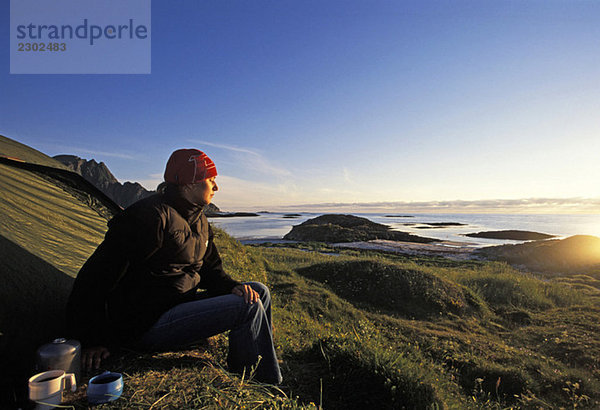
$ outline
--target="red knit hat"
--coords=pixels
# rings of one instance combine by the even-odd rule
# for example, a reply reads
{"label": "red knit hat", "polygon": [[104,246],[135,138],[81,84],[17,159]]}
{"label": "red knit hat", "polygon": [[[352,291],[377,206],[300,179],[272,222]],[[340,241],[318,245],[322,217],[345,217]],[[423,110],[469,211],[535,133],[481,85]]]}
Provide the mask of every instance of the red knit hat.
{"label": "red knit hat", "polygon": [[214,162],[204,153],[196,149],[179,149],[172,153],[167,163],[164,175],[165,182],[182,185],[199,182],[207,178],[211,178],[217,176],[217,171]]}

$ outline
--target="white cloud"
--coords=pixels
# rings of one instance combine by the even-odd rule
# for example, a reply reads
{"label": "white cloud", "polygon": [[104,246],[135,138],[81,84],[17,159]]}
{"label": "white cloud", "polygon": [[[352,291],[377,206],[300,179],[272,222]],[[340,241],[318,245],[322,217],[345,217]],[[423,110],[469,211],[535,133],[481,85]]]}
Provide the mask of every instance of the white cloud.
{"label": "white cloud", "polygon": [[257,152],[247,148],[239,147],[223,144],[219,144],[202,140],[191,140],[188,142],[198,143],[200,144],[223,149],[231,151],[238,152],[246,153],[254,155],[259,155]]}
{"label": "white cloud", "polygon": [[[135,159],[135,157],[131,155],[120,152],[114,152],[91,150],[77,147],[63,146],[59,146],[53,145],[52,148],[56,151],[64,151],[65,154],[82,156],[82,155],[86,154],[98,157],[111,157],[125,159]],[[89,158],[92,159],[98,159],[96,158]]]}
{"label": "white cloud", "polygon": [[351,176],[350,170],[347,168],[345,167],[342,169],[344,181],[347,183],[351,183],[354,182]]}
{"label": "white cloud", "polygon": [[280,177],[286,177],[291,175],[290,171],[282,167],[276,165],[266,158],[259,152],[250,148],[233,146],[229,145],[221,144],[200,140],[189,140],[189,142],[218,148],[230,152],[235,158],[236,163],[249,171],[269,175]]}

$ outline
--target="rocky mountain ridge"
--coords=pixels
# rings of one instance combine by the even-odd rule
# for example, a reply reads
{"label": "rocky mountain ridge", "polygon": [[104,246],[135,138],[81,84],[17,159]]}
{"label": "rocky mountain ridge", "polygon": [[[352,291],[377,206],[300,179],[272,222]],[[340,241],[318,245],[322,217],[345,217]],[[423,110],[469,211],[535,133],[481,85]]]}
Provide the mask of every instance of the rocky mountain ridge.
{"label": "rocky mountain ridge", "polygon": [[74,155],[59,155],[52,157],[66,166],[73,171],[78,173],[102,191],[119,205],[124,208],[141,199],[153,194],[155,191],[148,191],[140,184],[136,182],[130,182],[120,183],[114,176],[103,162],[98,163],[93,159],[89,160],[78,157]]}

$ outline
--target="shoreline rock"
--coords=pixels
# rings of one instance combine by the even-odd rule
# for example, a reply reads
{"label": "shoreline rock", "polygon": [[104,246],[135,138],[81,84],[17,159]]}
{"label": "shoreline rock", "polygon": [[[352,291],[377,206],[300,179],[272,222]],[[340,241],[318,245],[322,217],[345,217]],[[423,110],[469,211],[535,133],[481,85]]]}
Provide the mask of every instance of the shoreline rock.
{"label": "shoreline rock", "polygon": [[537,232],[516,230],[502,230],[500,231],[487,231],[474,233],[464,234],[464,236],[478,238],[494,239],[511,240],[521,240],[525,241],[550,239],[556,236]]}
{"label": "shoreline rock", "polygon": [[208,214],[205,216],[212,218],[219,218],[238,217],[256,217],[261,215],[257,215],[259,214],[248,212],[225,212],[219,211],[219,212]]}

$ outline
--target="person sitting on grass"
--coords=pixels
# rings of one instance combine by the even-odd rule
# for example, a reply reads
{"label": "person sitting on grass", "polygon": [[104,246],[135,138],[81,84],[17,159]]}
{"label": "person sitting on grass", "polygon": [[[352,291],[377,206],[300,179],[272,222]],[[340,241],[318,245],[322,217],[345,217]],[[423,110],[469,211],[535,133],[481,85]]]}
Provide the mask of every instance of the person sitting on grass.
{"label": "person sitting on grass", "polygon": [[215,181],[217,171],[213,162],[204,152],[194,149],[181,149],[172,153],[167,163],[163,182],[156,193],[135,203],[110,220],[105,238],[81,269],[74,283],[67,305],[67,324],[70,335],[82,343],[82,361],[85,369],[98,368],[114,347],[122,346],[149,351],[173,350],[194,344],[209,337],[229,330],[228,366],[230,371],[247,374],[255,366],[255,378],[261,382],[279,384],[282,379],[272,339],[271,300],[269,289],[259,282],[241,283],[232,279],[223,269],[222,262],[214,242],[213,233],[202,209],[211,202],[218,187]]}

